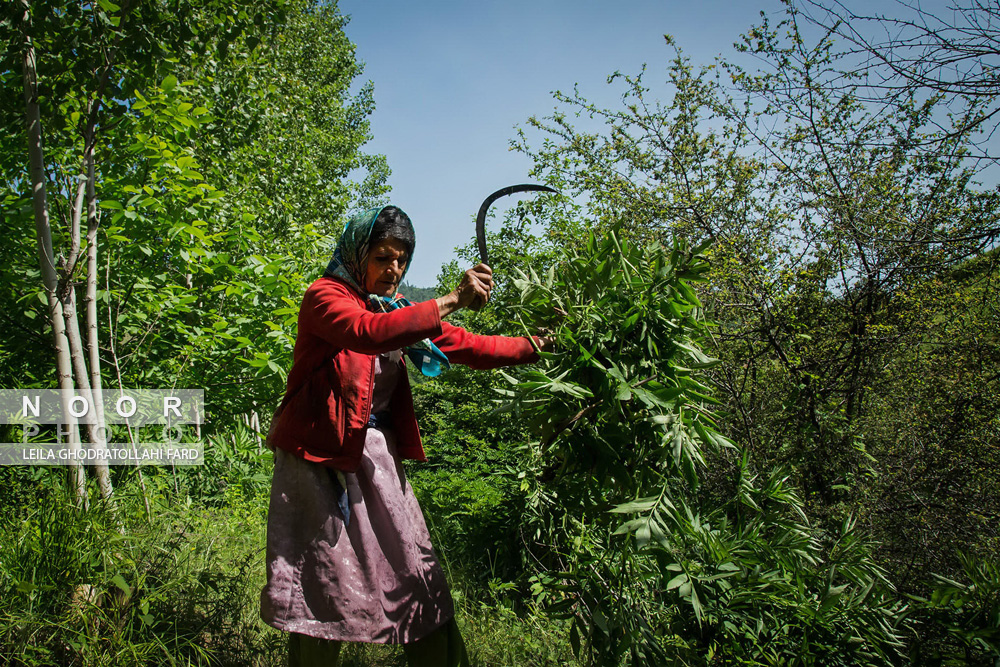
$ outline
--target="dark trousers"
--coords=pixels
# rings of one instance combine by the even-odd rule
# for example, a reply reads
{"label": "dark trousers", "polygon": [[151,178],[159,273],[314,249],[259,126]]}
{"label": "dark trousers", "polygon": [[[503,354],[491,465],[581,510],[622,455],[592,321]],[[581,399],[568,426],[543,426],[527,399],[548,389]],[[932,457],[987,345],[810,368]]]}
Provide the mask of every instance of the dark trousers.
{"label": "dark trousers", "polygon": [[[447,622],[427,636],[415,642],[402,645],[409,667],[469,667],[469,662],[463,639],[454,618]],[[339,667],[341,650],[343,642],[321,639],[296,633],[289,633],[288,667]]]}

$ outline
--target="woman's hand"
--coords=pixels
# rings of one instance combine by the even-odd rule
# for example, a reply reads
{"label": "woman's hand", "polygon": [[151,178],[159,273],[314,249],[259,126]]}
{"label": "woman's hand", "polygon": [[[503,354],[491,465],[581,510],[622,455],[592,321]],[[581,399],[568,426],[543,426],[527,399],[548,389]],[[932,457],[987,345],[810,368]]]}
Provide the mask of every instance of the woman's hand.
{"label": "woman's hand", "polygon": [[487,265],[481,263],[465,272],[458,287],[449,294],[436,299],[442,319],[448,315],[462,308],[469,307],[476,311],[482,308],[488,301],[494,285],[492,278],[492,269]]}
{"label": "woman's hand", "polygon": [[536,335],[535,340],[537,345],[540,350],[544,352],[550,351],[554,347],[555,343],[555,337],[547,335],[537,336]]}
{"label": "woman's hand", "polygon": [[[540,351],[545,352],[551,351],[555,346],[557,339],[555,332],[556,324],[550,325],[539,329],[534,337],[536,344]],[[565,319],[569,313],[558,307],[553,307],[554,312],[559,315],[560,319]]]}

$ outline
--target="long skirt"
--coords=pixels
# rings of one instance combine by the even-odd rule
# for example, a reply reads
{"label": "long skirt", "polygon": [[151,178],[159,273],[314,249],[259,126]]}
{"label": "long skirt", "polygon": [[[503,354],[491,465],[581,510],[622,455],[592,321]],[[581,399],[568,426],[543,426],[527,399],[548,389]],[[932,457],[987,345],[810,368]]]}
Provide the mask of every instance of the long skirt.
{"label": "long skirt", "polygon": [[267,530],[267,582],[261,594],[261,617],[269,626],[322,639],[386,643],[409,643],[421,639],[453,618],[454,608],[447,582],[431,543],[425,522],[397,454],[392,430],[368,429],[361,467],[356,473],[340,473],[346,486],[350,511],[347,527],[338,504],[338,471],[304,460],[281,450],[276,451]]}

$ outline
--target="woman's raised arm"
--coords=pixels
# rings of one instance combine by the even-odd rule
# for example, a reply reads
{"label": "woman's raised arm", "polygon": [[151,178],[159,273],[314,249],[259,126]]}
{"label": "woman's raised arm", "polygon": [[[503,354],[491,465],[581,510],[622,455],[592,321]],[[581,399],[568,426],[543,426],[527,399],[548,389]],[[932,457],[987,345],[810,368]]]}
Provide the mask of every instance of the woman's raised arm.
{"label": "woman's raised arm", "polygon": [[366,354],[377,354],[389,352],[441,334],[442,324],[438,304],[433,300],[383,313],[375,313],[368,311],[363,300],[354,294],[351,288],[341,281],[329,277],[315,282],[305,293],[299,313],[299,334],[314,334],[335,346]]}

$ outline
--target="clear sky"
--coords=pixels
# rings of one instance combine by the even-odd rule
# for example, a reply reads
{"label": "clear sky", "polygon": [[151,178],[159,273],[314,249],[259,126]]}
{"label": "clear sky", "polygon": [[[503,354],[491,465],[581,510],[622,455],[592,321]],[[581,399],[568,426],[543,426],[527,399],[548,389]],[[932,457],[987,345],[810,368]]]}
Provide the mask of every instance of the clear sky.
{"label": "clear sky", "polygon": [[[455,257],[453,249],[474,239],[474,217],[484,197],[503,186],[529,181],[530,159],[508,149],[516,128],[533,115],[546,116],[554,110],[553,90],[571,91],[575,83],[586,98],[609,107],[620,101],[621,87],[607,85],[607,76],[617,70],[633,75],[647,62],[647,81],[662,83],[672,53],[662,35],[672,34],[681,50],[695,62],[708,64],[718,54],[733,55],[733,41],[758,20],[760,12],[781,13],[779,0],[618,0],[552,0],[456,1],[339,0],[340,10],[351,18],[345,32],[357,46],[357,57],[366,64],[363,79],[374,81],[376,110],[371,120],[374,137],[367,150],[386,155],[391,169],[391,202],[409,213],[417,232],[417,250],[406,281],[418,286],[434,286],[441,265]],[[497,213],[517,202],[510,196],[495,204]]]}

